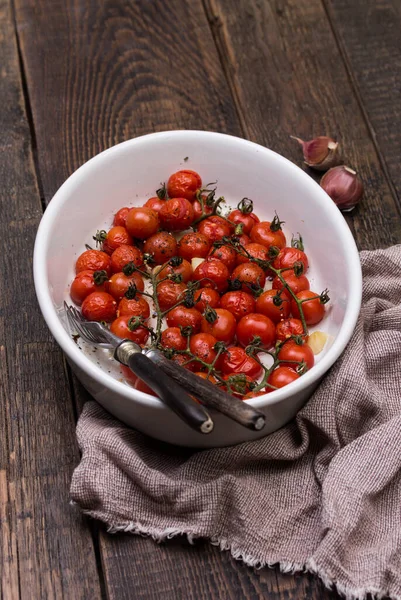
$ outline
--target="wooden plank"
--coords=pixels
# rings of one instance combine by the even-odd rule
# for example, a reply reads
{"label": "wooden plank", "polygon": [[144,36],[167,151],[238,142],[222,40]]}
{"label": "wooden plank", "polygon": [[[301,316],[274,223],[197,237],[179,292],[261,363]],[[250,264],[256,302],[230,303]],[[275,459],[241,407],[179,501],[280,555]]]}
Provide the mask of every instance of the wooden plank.
{"label": "wooden plank", "polygon": [[238,0],[233,11],[231,0],[205,0],[206,9],[234,96],[248,137],[270,147],[301,165],[300,149],[288,135],[296,135],[304,139],[330,134],[341,143],[346,162],[357,169],[365,184],[366,191],[363,202],[349,220],[360,248],[366,249],[390,245],[401,241],[401,220],[396,204],[382,170],[378,157],[323,7],[320,0]]}
{"label": "wooden plank", "polygon": [[68,491],[71,474],[78,457],[70,393],[63,375],[63,362],[61,353],[51,339],[38,308],[31,279],[33,246],[36,230],[42,213],[31,149],[31,137],[25,111],[13,19],[9,1],[0,0],[0,54],[2,58],[0,84],[2,107],[0,114],[0,254],[2,261],[0,272],[0,558],[0,597],[6,600],[56,598],[100,598],[97,570],[91,537],[81,518],[69,504]]}
{"label": "wooden plank", "polygon": [[400,102],[401,84],[401,3],[397,0],[354,0],[350,2],[343,0],[325,0],[327,11],[337,35],[338,43],[347,63],[352,80],[359,94],[360,103],[363,107],[385,168],[397,195],[399,205],[401,208],[401,174],[399,166],[401,151],[401,106]]}

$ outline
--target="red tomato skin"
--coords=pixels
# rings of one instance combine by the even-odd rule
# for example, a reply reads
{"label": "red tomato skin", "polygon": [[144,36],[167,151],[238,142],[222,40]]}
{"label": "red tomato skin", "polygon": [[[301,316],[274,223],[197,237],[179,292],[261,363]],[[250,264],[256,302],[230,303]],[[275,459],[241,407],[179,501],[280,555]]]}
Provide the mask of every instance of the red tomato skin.
{"label": "red tomato skin", "polygon": [[185,234],[178,243],[178,255],[186,260],[190,261],[194,258],[204,258],[208,255],[210,248],[211,244],[208,238],[204,235],[197,232]]}
{"label": "red tomato skin", "polygon": [[[214,336],[208,333],[199,333],[194,335],[190,339],[190,350],[194,356],[211,365],[216,357],[216,351],[214,350],[214,346],[218,340]],[[198,365],[199,368],[199,362]]]}
{"label": "red tomato skin", "polygon": [[279,360],[285,361],[285,366],[289,366],[295,369],[302,360],[306,363],[308,370],[314,366],[314,357],[313,352],[309,346],[306,343],[298,344],[293,340],[289,340],[282,346],[278,354]]}
{"label": "red tomato skin", "polygon": [[111,273],[117,273],[122,271],[124,266],[130,262],[133,262],[135,266],[140,268],[143,264],[143,257],[142,253],[139,249],[134,246],[125,245],[121,245],[112,253],[111,258]]}
{"label": "red tomato skin", "polygon": [[156,233],[159,228],[159,222],[158,213],[150,208],[146,207],[132,207],[129,212],[126,219],[126,227],[130,235],[134,238],[144,240]]}
{"label": "red tomato skin", "polygon": [[148,330],[144,327],[140,326],[132,331],[129,328],[128,324],[131,318],[136,318],[129,315],[125,315],[116,318],[111,324],[110,331],[115,335],[123,339],[128,339],[142,346],[145,344],[148,339],[150,334]]}
{"label": "red tomato skin", "polygon": [[158,397],[156,393],[142,380],[138,377],[137,379],[134,386],[136,390],[147,394],[156,397]]}
{"label": "red tomato skin", "polygon": [[84,300],[87,296],[93,292],[97,291],[108,292],[108,283],[107,281],[97,286],[94,280],[94,271],[89,270],[85,270],[79,272],[71,284],[70,289],[70,294],[71,298],[76,305],[81,305]]}
{"label": "red tomato skin", "polygon": [[180,266],[175,267],[169,264],[159,271],[157,275],[157,279],[163,279],[170,275],[180,275],[182,279],[180,280],[185,283],[192,279],[193,272],[192,265],[184,258]]}
{"label": "red tomato skin", "polygon": [[148,199],[144,205],[144,206],[153,210],[157,213],[159,213],[165,202],[166,201],[161,199],[156,196],[157,197],[152,197]]}
{"label": "red tomato skin", "polygon": [[255,264],[250,262],[236,266],[230,277],[231,281],[238,280],[242,283],[242,290],[249,293],[254,286],[262,288],[265,286],[266,276],[262,268]]}
{"label": "red tomato skin", "polygon": [[237,339],[240,345],[244,347],[250,344],[255,336],[260,336],[263,346],[269,348],[273,346],[276,338],[275,325],[268,317],[257,313],[251,313],[242,318],[239,322],[237,328]]}
{"label": "red tomato skin", "polygon": [[198,232],[204,234],[210,241],[212,243],[221,239],[225,236],[229,236],[232,230],[231,224],[221,217],[216,215],[211,215],[213,216],[208,217],[199,223],[198,228]]}
{"label": "red tomato skin", "polygon": [[282,302],[281,306],[276,306],[274,303],[274,298],[277,294],[277,290],[267,290],[260,295],[257,299],[255,312],[262,314],[268,317],[276,324],[282,320],[288,318],[290,313],[290,302],[286,293],[282,291],[281,296]]}
{"label": "red tomato skin", "polygon": [[[273,370],[268,379],[268,383],[276,388],[281,388],[285,386],[299,378],[300,376],[295,370],[288,366],[280,366]],[[275,391],[267,386],[266,388],[266,392],[270,392]]]}
{"label": "red tomato skin", "polygon": [[242,224],[243,226],[242,233],[249,235],[251,231],[255,224],[259,223],[259,219],[256,214],[252,212],[247,214],[242,213],[239,209],[235,209],[229,214],[227,218],[235,225]]}
{"label": "red tomato skin", "polygon": [[228,282],[230,275],[227,266],[222,262],[220,260],[207,257],[195,270],[193,274],[193,280],[201,282],[202,287],[211,287],[220,292],[224,292],[228,287]]}
{"label": "red tomato skin", "polygon": [[160,231],[147,239],[144,244],[143,251],[152,257],[155,265],[162,265],[173,257],[177,255],[177,243],[172,234],[164,231]]}
{"label": "red tomato skin", "polygon": [[220,303],[221,307],[229,311],[233,314],[237,321],[247,314],[255,312],[255,299],[248,293],[241,290],[236,291],[231,291],[224,294],[221,298]]}
{"label": "red tomato skin", "polygon": [[139,273],[135,272],[131,276],[126,276],[123,272],[119,272],[112,275],[109,281],[108,292],[118,301],[120,301],[128,290],[130,285],[134,284],[139,291],[144,291],[144,282],[142,277]]}
{"label": "red tomato skin", "polygon": [[199,174],[192,170],[187,169],[185,170],[181,170],[175,173],[170,176],[167,185],[167,192],[169,197],[172,198],[180,197],[185,198],[190,201],[195,199],[196,191],[202,187],[202,180]]}
{"label": "red tomato skin", "polygon": [[205,317],[202,317],[201,324],[201,331],[204,333],[209,333],[219,341],[222,341],[226,343],[231,343],[235,337],[236,327],[236,322],[234,316],[228,311],[224,309],[219,308],[215,309],[217,317],[214,323],[210,323]]}
{"label": "red tomato skin", "polygon": [[169,231],[181,231],[187,229],[192,223],[194,219],[194,213],[192,205],[186,198],[181,197],[177,197],[166,201],[159,213],[160,222],[163,228]]}
{"label": "red tomato skin", "polygon": [[117,312],[117,317],[124,316],[141,316],[147,319],[150,315],[150,307],[148,302],[144,298],[140,296],[134,299],[130,299],[123,297],[120,301],[118,305]]}
{"label": "red tomato skin", "polygon": [[212,288],[199,288],[194,294],[195,308],[202,313],[203,313],[207,305],[212,308],[216,308],[220,306],[220,296],[218,292]]}
{"label": "red tomato skin", "polygon": [[77,260],[75,269],[77,274],[82,271],[87,270],[96,271],[101,270],[105,270],[109,276],[111,272],[111,260],[109,256],[104,252],[99,250],[90,249],[85,251],[79,256]]}
{"label": "red tomato skin", "polygon": [[220,356],[217,362],[218,369],[221,370],[224,375],[239,373],[243,373],[254,379],[258,378],[263,374],[263,369],[259,362],[252,357],[248,356],[243,348],[236,346],[232,346]]}
{"label": "red tomato skin", "polygon": [[218,248],[211,248],[209,255],[210,258],[218,259],[226,265],[230,273],[235,268],[237,260],[237,253],[233,247],[227,246],[222,246]]}
{"label": "red tomato skin", "polygon": [[[197,200],[194,200],[192,205],[194,210],[194,221],[198,220],[201,217],[205,215],[211,215],[213,211],[213,207],[209,206],[207,206],[204,201],[203,210],[202,212],[202,207],[201,203]],[[203,199],[205,200],[207,196],[203,195]]]}
{"label": "red tomato skin", "polygon": [[112,254],[115,249],[122,245],[133,245],[133,240],[128,232],[125,227],[121,226],[114,226],[107,232],[107,236],[103,244],[103,251],[110,255]]}
{"label": "red tomato skin", "polygon": [[186,287],[185,283],[175,283],[169,280],[166,280],[157,285],[157,296],[159,307],[162,312],[169,310],[183,298]]}
{"label": "red tomato skin", "polygon": [[126,222],[126,218],[130,209],[130,208],[126,207],[122,207],[122,208],[118,210],[116,214],[114,215],[113,224],[115,226],[120,226],[125,227]]}
{"label": "red tomato skin", "polygon": [[[325,314],[325,308],[318,298],[319,294],[309,290],[304,290],[295,295],[301,300],[312,299],[302,303],[302,308],[306,324],[311,326],[319,323],[323,318]],[[294,298],[291,303],[291,312],[295,318],[300,318],[300,311],[298,310],[298,306]]]}
{"label": "red tomato skin", "polygon": [[[304,290],[309,290],[310,286],[309,281],[305,275],[296,276],[293,271],[284,271],[280,274],[285,280],[290,289],[296,294]],[[284,287],[282,282],[277,275],[273,280],[272,285],[272,289],[276,289],[278,290]]]}
{"label": "red tomato skin", "polygon": [[103,292],[93,292],[83,300],[81,311],[84,318],[90,321],[101,321],[110,322],[114,320],[116,316],[117,306],[117,302],[109,293]]}
{"label": "red tomato skin", "polygon": [[174,308],[167,313],[166,321],[169,327],[184,327],[191,326],[193,333],[197,333],[201,330],[202,317],[201,313],[194,308],[188,308],[180,305]]}
{"label": "red tomato skin", "polygon": [[289,318],[277,323],[276,328],[276,333],[277,341],[284,341],[288,339],[293,335],[299,336],[298,335],[302,336],[305,341],[308,339],[308,336],[303,336],[304,332],[302,323],[299,319],[293,318]]}
{"label": "red tomato skin", "polygon": [[285,247],[280,250],[280,252],[273,262],[273,267],[276,269],[288,268],[292,268],[296,262],[302,262],[304,266],[304,273],[308,270],[309,262],[307,256],[304,252],[296,248],[289,247]]}
{"label": "red tomato skin", "polygon": [[[267,261],[269,260],[268,249],[261,244],[257,243],[252,243],[252,242],[244,246],[244,250],[250,254],[252,258]],[[244,256],[241,254],[237,254],[237,265],[250,262],[250,258],[248,256]]]}
{"label": "red tomato skin", "polygon": [[250,233],[250,237],[253,242],[258,243],[263,245],[267,248],[274,246],[280,249],[284,248],[286,245],[286,239],[284,234],[282,230],[272,231],[270,227],[271,223],[266,221],[258,223],[253,227]]}
{"label": "red tomato skin", "polygon": [[183,336],[179,327],[168,327],[162,332],[161,339],[161,343],[164,349],[165,348],[179,350],[185,350],[187,347],[187,337]]}

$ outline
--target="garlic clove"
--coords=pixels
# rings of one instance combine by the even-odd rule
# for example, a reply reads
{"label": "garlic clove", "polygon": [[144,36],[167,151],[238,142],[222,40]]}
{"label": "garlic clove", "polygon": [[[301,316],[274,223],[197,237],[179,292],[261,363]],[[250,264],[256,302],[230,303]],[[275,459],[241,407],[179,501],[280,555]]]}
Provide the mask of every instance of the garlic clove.
{"label": "garlic clove", "polygon": [[362,182],[355,171],[349,167],[342,165],[330,169],[322,178],[320,182],[321,186],[337,205],[340,210],[348,212],[352,210],[359,202],[364,192],[364,187]]}
{"label": "garlic clove", "polygon": [[309,337],[306,343],[311,349],[314,355],[319,354],[323,349],[326,343],[328,338],[328,334],[322,331],[315,331],[309,335]]}
{"label": "garlic clove", "polygon": [[191,259],[191,264],[194,271],[199,265],[203,263],[205,259],[203,258],[196,258],[196,257]]}
{"label": "garlic clove", "polygon": [[331,138],[327,136],[320,136],[309,141],[305,141],[299,138],[293,136],[289,136],[296,141],[302,146],[305,164],[317,170],[324,171],[332,167],[338,163],[338,150],[339,144]]}
{"label": "garlic clove", "polygon": [[152,270],[152,275],[155,276],[161,271],[162,267],[162,265],[159,265],[155,266]]}

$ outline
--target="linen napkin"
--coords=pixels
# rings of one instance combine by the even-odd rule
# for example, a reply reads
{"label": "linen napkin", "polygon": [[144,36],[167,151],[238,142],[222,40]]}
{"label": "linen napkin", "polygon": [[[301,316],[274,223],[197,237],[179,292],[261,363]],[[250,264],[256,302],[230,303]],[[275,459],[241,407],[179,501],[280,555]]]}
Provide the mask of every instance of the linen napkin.
{"label": "linen napkin", "polygon": [[349,599],[366,598],[368,594],[401,599],[401,249],[400,245],[388,249],[361,253],[364,285],[362,309],[352,340],[307,404],[289,425],[261,440],[227,448],[197,451],[165,445],[126,427],[93,402],[86,403],[76,430],[83,458],[72,476],[71,497],[84,512],[107,523],[111,532],[124,531],[151,535],[157,541],[185,532],[190,540],[203,536],[251,566],[279,565],[283,571],[307,570],[318,574],[329,588],[332,584]]}

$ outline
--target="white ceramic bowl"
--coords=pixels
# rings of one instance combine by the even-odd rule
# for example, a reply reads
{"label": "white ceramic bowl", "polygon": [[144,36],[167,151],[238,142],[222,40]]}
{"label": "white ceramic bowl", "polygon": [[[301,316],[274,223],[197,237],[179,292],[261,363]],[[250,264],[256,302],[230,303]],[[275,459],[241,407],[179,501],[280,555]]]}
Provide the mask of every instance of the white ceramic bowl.
{"label": "white ceramic bowl", "polygon": [[[41,310],[49,328],[66,355],[77,377],[102,406],[122,421],[151,436],[174,444],[197,447],[208,447],[230,445],[264,436],[287,423],[305,403],[325,373],[340,355],[351,337],[360,308],[362,284],[359,257],[353,237],[341,213],[319,185],[298,167],[272,151],[245,140],[217,133],[198,131],[172,131],[143,136],[117,145],[101,153],[79,168],[58,190],[44,214],[37,234],[34,256],[34,275],[36,291]],[[101,357],[91,350],[82,351],[72,339],[68,331],[62,306],[74,274],[74,262],[97,229],[110,226],[113,214],[122,206],[142,204],[169,175],[181,168],[190,168],[199,172],[204,182],[218,181],[218,190],[233,207],[245,196],[253,199],[256,213],[263,219],[272,220],[275,210],[286,223],[284,230],[290,239],[291,233],[302,233],[311,266],[308,275],[313,290],[319,292],[327,287],[330,291],[331,303],[326,318],[319,327],[330,334],[332,341],[319,356],[315,367],[287,387],[248,401],[266,414],[266,427],[260,432],[252,432],[234,423],[222,415],[214,413],[215,427],[211,435],[196,434],[157,399],[133,389],[120,378],[118,365],[105,352]]]}

